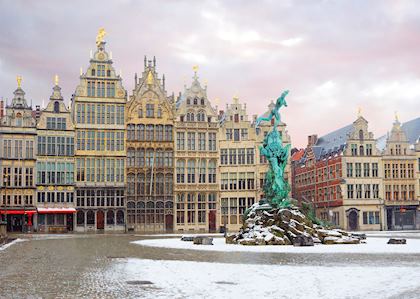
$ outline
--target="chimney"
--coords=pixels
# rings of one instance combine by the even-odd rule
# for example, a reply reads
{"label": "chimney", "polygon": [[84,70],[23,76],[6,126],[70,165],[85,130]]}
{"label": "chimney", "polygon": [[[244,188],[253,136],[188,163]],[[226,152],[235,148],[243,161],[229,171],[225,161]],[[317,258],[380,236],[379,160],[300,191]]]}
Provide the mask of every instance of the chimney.
{"label": "chimney", "polygon": [[317,142],[318,137],[317,136],[316,134],[312,134],[314,135],[309,135],[308,138],[308,144],[307,146],[308,148],[314,146]]}

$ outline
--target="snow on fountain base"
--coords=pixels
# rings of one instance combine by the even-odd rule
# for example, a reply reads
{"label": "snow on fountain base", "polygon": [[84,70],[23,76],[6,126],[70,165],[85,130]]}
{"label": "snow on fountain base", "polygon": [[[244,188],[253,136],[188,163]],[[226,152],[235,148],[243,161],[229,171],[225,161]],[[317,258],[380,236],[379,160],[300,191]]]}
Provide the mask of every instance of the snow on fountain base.
{"label": "snow on fountain base", "polygon": [[360,239],[343,230],[337,229],[330,230],[313,223],[300,211],[298,207],[292,206],[288,208],[275,208],[267,209],[267,204],[263,205],[255,203],[250,210],[242,228],[239,233],[226,236],[225,241],[228,244],[255,245],[285,245],[306,246],[312,246],[316,243],[329,244],[360,244]]}

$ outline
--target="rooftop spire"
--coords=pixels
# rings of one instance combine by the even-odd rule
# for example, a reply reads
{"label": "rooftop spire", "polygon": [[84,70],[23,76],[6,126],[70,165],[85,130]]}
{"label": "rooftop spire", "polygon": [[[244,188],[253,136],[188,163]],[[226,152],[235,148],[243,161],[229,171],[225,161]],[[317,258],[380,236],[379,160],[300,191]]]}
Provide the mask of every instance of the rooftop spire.
{"label": "rooftop spire", "polygon": [[59,78],[57,74],[54,77],[54,83],[53,92],[51,96],[50,95],[50,100],[63,100],[63,98],[61,94],[61,89],[59,85],[58,86],[59,80]]}

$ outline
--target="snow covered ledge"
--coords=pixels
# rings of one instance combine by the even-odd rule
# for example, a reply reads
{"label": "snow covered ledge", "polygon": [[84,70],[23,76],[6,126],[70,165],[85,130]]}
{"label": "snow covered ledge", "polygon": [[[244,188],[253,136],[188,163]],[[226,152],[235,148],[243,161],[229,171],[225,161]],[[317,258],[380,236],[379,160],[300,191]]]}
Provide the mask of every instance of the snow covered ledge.
{"label": "snow covered ledge", "polygon": [[393,245],[387,244],[388,238],[377,238],[369,237],[365,244],[345,245],[347,244],[337,245],[324,245],[320,244],[310,247],[296,247],[289,245],[276,246],[270,245],[250,246],[246,246],[234,244],[225,244],[225,238],[214,238],[213,242],[214,246],[202,245],[195,245],[191,242],[182,241],[178,238],[152,239],[134,241],[131,243],[138,245],[150,247],[193,250],[228,252],[253,252],[276,253],[354,253],[377,254],[390,253],[407,254],[420,253],[420,239],[407,239],[407,245]]}

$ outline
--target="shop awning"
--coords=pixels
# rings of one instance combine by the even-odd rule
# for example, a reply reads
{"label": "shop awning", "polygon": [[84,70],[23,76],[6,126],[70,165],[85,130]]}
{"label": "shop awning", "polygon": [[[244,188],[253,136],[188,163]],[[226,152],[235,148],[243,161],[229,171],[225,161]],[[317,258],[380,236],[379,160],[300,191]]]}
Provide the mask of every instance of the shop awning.
{"label": "shop awning", "polygon": [[62,214],[75,213],[76,211],[76,209],[74,208],[37,208],[39,214]]}
{"label": "shop awning", "polygon": [[17,215],[32,215],[36,213],[36,210],[0,210],[0,214]]}

